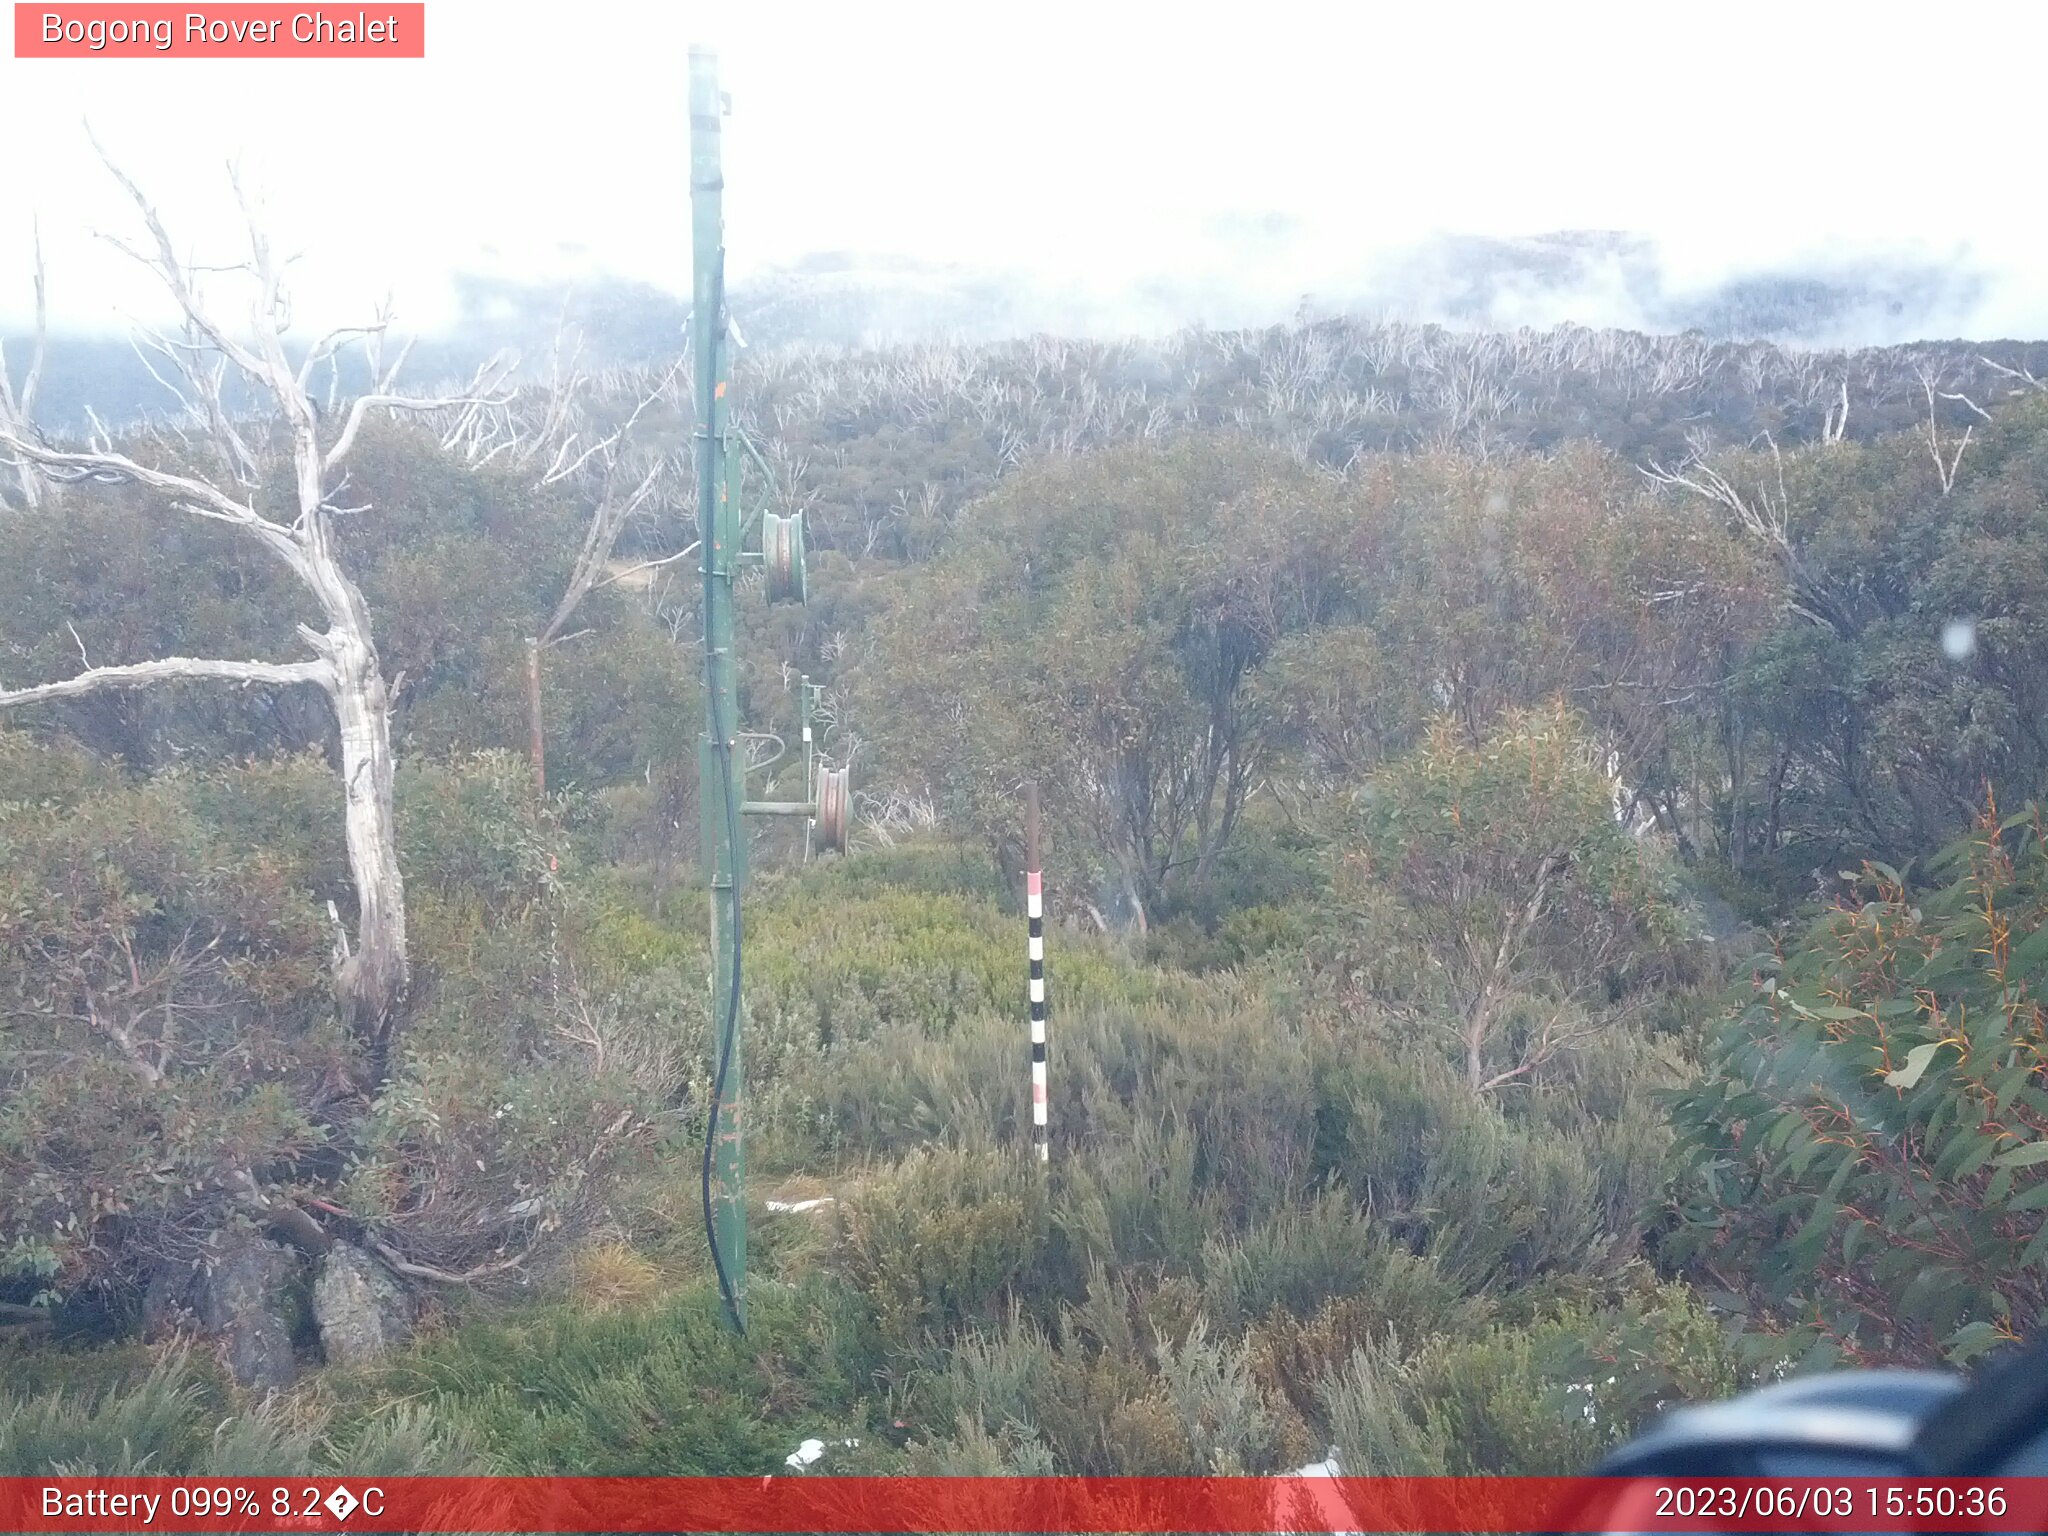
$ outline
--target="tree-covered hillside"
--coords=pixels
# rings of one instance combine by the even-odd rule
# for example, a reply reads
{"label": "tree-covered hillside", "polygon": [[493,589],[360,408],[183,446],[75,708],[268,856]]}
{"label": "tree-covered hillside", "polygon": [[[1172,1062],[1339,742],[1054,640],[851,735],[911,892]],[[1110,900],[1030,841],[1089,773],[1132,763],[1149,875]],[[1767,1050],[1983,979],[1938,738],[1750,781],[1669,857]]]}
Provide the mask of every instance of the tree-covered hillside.
{"label": "tree-covered hillside", "polygon": [[[71,694],[38,686],[169,657],[284,658],[335,632],[334,604],[269,535],[172,486],[66,472],[59,438],[32,497],[0,489],[0,1470],[770,1472],[814,1436],[826,1471],[1279,1472],[1338,1448],[1347,1472],[1573,1471],[1667,1404],[1830,1361],[1965,1361],[2038,1330],[2048,1266],[2041,796],[2048,765],[2048,355],[2017,346],[1825,354],[1581,330],[1493,337],[1335,321],[1160,341],[742,353],[736,392],[781,506],[808,513],[810,604],[772,610],[742,585],[745,723],[790,738],[800,673],[825,683],[821,744],[858,790],[853,853],[806,864],[789,829],[756,830],[746,931],[754,1326],[743,1340],[720,1329],[696,1183],[711,1069],[695,762],[701,664],[685,418],[655,371],[619,370],[363,425],[312,502],[292,466],[337,449],[337,413],[242,430],[243,465],[147,427],[100,448],[220,485],[346,575],[386,688],[408,979],[371,1007],[350,969],[367,926],[343,685],[221,673]],[[1030,1159],[1019,786],[1045,793],[1053,1155]]]}

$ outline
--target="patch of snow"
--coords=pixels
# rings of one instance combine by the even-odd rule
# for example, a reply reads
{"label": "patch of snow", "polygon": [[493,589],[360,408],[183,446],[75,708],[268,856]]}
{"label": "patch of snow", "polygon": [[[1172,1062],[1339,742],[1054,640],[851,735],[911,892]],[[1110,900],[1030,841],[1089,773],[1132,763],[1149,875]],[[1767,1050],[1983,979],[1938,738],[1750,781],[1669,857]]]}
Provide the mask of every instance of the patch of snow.
{"label": "patch of snow", "polygon": [[[1567,1393],[1584,1393],[1586,1400],[1582,1409],[1583,1417],[1588,1423],[1597,1424],[1598,1420],[1595,1396],[1596,1383],[1570,1383],[1564,1388]],[[1616,1384],[1617,1377],[1610,1375],[1605,1384],[1611,1386]]]}
{"label": "patch of snow", "polygon": [[[1275,1507],[1276,1529],[1305,1529],[1330,1532],[1332,1536],[1359,1536],[1348,1528],[1354,1512],[1337,1497],[1335,1490],[1313,1495],[1314,1511]],[[1330,1446],[1323,1460],[1296,1469],[1290,1476],[1309,1478],[1338,1478],[1344,1476],[1339,1460],[1339,1448]],[[1305,1526],[1295,1523],[1305,1512],[1312,1522]]]}
{"label": "patch of snow", "polygon": [[797,1201],[786,1201],[770,1199],[765,1202],[766,1208],[769,1212],[784,1213],[802,1213],[834,1203],[834,1197],[827,1196]]}
{"label": "patch of snow", "polygon": [[[810,1438],[803,1441],[795,1451],[785,1458],[785,1464],[794,1470],[802,1471],[820,1459],[828,1448],[826,1442],[816,1438]],[[856,1437],[837,1442],[847,1448],[857,1448],[860,1442]]]}

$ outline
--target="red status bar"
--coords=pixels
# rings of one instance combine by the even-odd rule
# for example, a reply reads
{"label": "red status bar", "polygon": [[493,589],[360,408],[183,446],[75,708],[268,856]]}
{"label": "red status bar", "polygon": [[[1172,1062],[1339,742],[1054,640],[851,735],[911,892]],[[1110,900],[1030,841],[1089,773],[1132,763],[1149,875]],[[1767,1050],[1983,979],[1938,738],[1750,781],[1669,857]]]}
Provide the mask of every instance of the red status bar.
{"label": "red status bar", "polygon": [[766,1478],[380,1478],[370,1479],[0,1478],[0,1532],[395,1532],[994,1533],[1468,1532],[1900,1532],[2048,1530],[2048,1480],[1556,1478],[910,1478],[797,1476]]}

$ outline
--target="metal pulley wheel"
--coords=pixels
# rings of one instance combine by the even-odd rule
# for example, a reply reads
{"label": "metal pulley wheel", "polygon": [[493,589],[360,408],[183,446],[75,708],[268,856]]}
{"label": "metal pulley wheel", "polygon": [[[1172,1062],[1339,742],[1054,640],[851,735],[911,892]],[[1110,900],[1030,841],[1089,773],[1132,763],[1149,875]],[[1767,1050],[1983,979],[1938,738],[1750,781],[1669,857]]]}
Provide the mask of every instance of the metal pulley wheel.
{"label": "metal pulley wheel", "polygon": [[850,766],[836,769],[821,768],[819,772],[817,799],[816,829],[823,847],[844,854],[848,851],[852,814],[850,790]]}
{"label": "metal pulley wheel", "polygon": [[802,512],[786,517],[766,511],[762,515],[763,558],[769,601],[802,604],[807,601],[807,587]]}

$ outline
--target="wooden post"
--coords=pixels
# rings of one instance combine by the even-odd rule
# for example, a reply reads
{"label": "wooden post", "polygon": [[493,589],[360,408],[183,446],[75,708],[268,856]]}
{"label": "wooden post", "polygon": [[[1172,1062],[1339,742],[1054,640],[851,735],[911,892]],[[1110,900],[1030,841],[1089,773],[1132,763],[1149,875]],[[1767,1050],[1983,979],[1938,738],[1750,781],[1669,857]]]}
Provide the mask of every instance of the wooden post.
{"label": "wooden post", "polygon": [[526,688],[529,720],[529,754],[536,798],[544,802],[546,793],[545,740],[542,697],[542,641],[530,638],[527,642]]}
{"label": "wooden post", "polygon": [[1038,1161],[1049,1162],[1047,1035],[1044,960],[1042,881],[1040,865],[1040,810],[1038,784],[1034,780],[1027,785],[1027,908],[1029,975],[1028,993],[1031,1046],[1031,1088],[1034,1144]]}

